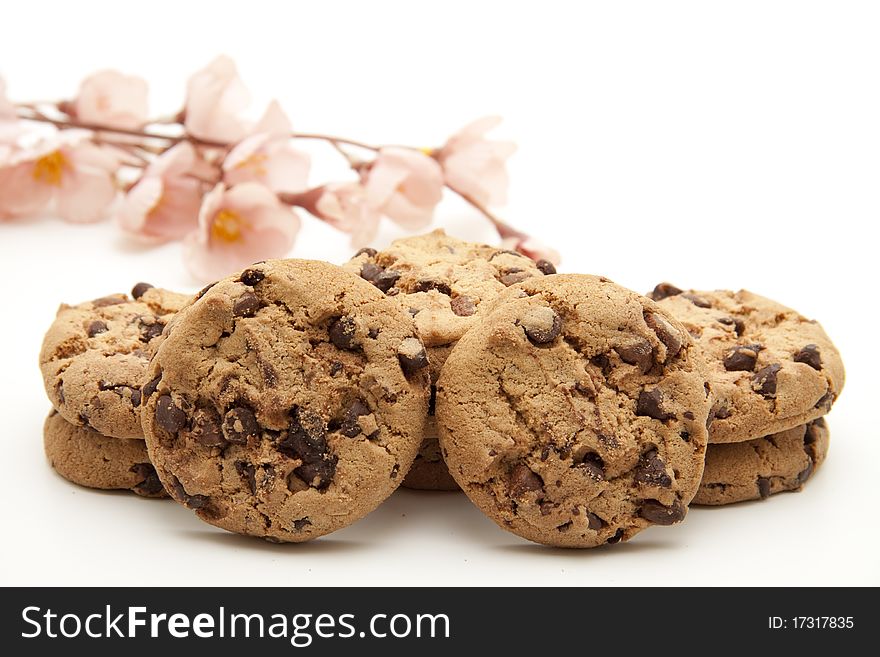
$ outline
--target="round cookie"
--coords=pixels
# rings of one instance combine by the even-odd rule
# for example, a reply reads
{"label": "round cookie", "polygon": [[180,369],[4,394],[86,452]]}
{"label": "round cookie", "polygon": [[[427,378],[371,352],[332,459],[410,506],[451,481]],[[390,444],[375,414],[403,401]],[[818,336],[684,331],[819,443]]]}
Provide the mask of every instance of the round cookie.
{"label": "round cookie", "polygon": [[74,425],[53,410],[44,422],[44,448],[51,465],[62,477],[81,486],[100,489],[126,489],[144,497],[168,497],[149,460],[144,440],[132,440],[106,437],[87,427]]}
{"label": "round cookie", "polygon": [[773,435],[737,443],[710,445],[707,450],[705,468],[701,485],[692,503],[703,505],[724,505],[748,500],[765,499],[774,493],[799,490],[825,460],[829,444],[829,433],[825,419],[821,417],[811,422]]}
{"label": "round cookie", "polygon": [[[454,345],[469,329],[480,321],[490,303],[511,285],[533,277],[556,272],[552,264],[546,261],[535,262],[522,254],[483,244],[467,242],[446,235],[442,228],[427,234],[398,240],[384,250],[363,249],[343,267],[360,276],[396,300],[413,316],[430,358],[432,382],[436,382],[446,358]],[[449,474],[440,454],[435,423],[431,416],[419,454],[403,485],[411,488],[437,490],[457,490],[458,486]]]}
{"label": "round cookie", "polygon": [[668,525],[682,520],[701,479],[707,440],[706,421],[710,405],[700,354],[682,325],[652,301],[600,277],[581,275],[554,275],[521,283],[498,301],[493,311],[461,339],[447,360],[437,386],[437,416],[441,444],[450,472],[474,503],[503,528],[533,541],[561,547],[592,547],[628,539],[651,524]]}
{"label": "round cookie", "polygon": [[171,495],[207,522],[234,532],[285,542],[305,541],[346,526],[368,513],[396,489],[416,456],[427,412],[429,393],[428,359],[411,317],[370,284],[336,266],[317,261],[277,260],[259,263],[210,287],[172,320],[151,364],[143,394],[142,418],[150,456]]}
{"label": "round cookie", "polygon": [[46,391],[55,408],[68,422],[93,429],[104,435],[119,438],[143,438],[139,419],[140,389],[155,343],[171,316],[186,304],[191,297],[139,283],[133,290],[134,300],[123,294],[115,294],[74,306],[62,305],[44,339],[39,360]]}
{"label": "round cookie", "polygon": [[668,284],[661,284],[649,295],[682,322],[703,350],[709,366],[710,383],[715,401],[710,417],[709,443],[741,442],[780,432],[806,423],[827,413],[843,388],[845,375],[840,354],[819,324],[776,302],[747,291],[682,291]]}

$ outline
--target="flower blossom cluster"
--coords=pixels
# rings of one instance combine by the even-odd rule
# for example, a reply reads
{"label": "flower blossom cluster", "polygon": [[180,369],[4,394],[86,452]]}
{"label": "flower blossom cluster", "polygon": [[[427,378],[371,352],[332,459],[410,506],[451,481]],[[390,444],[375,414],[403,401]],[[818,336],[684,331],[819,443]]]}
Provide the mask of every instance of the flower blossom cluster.
{"label": "flower blossom cluster", "polygon": [[[558,261],[558,255],[497,218],[488,208],[505,203],[508,184],[506,162],[516,146],[486,136],[501,120],[494,116],[470,123],[438,148],[382,147],[325,135],[297,133],[281,106],[273,100],[255,123],[244,118],[249,94],[232,60],[221,56],[190,77],[182,110],[164,119],[150,119],[146,81],[108,69],[85,78],[74,98],[51,104],[12,103],[0,78],[0,221],[51,213],[69,222],[86,223],[113,217],[124,232],[143,242],[183,241],[186,265],[201,279],[213,279],[258,260],[288,255],[295,243],[303,212],[351,235],[354,246],[364,246],[374,238],[383,217],[413,231],[429,226],[446,189],[456,193],[491,220],[505,245],[535,257]],[[309,140],[327,142],[344,156],[349,177],[314,184],[310,179],[310,156],[300,146]]]}

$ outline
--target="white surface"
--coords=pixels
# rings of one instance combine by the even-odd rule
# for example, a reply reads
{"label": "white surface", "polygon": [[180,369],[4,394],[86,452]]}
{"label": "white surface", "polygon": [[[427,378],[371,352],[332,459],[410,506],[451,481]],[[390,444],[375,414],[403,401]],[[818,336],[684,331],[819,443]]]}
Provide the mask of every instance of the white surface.
{"label": "white surface", "polygon": [[[129,288],[138,279],[181,290],[198,288],[181,267],[179,244],[150,251],[124,244],[112,223],[80,228],[49,219],[0,225],[1,344],[5,355],[0,385],[4,442],[0,584],[381,584],[530,584],[573,585],[630,584],[880,584],[878,561],[878,343],[876,223],[880,214],[880,22],[875,4],[827,2],[649,3],[502,3],[285,3],[252,1],[245,3],[17,3],[5,10],[0,69],[14,98],[23,100],[71,94],[83,75],[108,65],[150,80],[155,112],[175,111],[186,76],[222,50],[236,58],[255,99],[254,112],[277,95],[299,128],[382,142],[435,144],[471,118],[498,111],[507,117],[501,133],[521,146],[511,163],[511,201],[504,215],[563,251],[563,271],[595,271],[642,292],[665,278],[681,286],[751,288],[820,319],[843,353],[849,374],[846,390],[830,417],[832,444],[828,462],[803,492],[721,509],[693,509],[682,526],[646,530],[629,544],[582,552],[543,549],[498,529],[461,495],[398,492],[374,514],[342,531],[307,545],[277,546],[233,536],[210,527],[176,504],[85,490],[62,481],[43,461],[40,428],[48,408],[36,362],[40,341],[59,301],[74,302]],[[343,261],[350,252],[345,237],[307,219],[293,255]],[[462,238],[491,239],[492,234],[470,210],[451,202],[440,206],[437,223]],[[334,163],[330,155],[318,161],[318,176]],[[378,246],[399,233],[386,229]]]}

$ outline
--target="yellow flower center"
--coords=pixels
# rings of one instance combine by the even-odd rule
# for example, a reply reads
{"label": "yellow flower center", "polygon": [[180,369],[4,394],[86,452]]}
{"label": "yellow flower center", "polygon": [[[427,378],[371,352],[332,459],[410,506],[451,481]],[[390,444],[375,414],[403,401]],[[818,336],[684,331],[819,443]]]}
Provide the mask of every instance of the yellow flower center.
{"label": "yellow flower center", "polygon": [[53,186],[60,186],[64,169],[68,166],[67,160],[61,152],[56,150],[39,158],[34,164],[32,175],[35,180]]}
{"label": "yellow flower center", "polygon": [[213,237],[226,242],[236,242],[241,236],[242,230],[246,223],[242,217],[237,213],[227,209],[222,209],[215,215],[211,230]]}
{"label": "yellow flower center", "polygon": [[252,169],[254,175],[262,176],[267,174],[267,170],[264,164],[268,158],[265,154],[255,153],[238,163],[235,168],[238,169]]}

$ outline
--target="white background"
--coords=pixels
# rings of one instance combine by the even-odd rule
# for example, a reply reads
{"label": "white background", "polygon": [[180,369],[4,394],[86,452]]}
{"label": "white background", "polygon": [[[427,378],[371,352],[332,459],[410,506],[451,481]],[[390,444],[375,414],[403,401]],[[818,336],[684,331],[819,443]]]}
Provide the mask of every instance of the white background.
{"label": "white background", "polygon": [[[149,250],[126,243],[113,223],[71,226],[49,218],[0,225],[0,341],[4,355],[0,384],[3,454],[0,584],[279,584],[717,585],[878,584],[878,395],[877,222],[880,212],[880,22],[876,4],[849,2],[628,3],[328,2],[95,3],[45,1],[7,6],[0,48],[0,71],[17,101],[71,96],[84,74],[109,66],[150,80],[154,114],[177,111],[186,77],[222,51],[234,57],[254,97],[253,114],[277,96],[301,131],[323,131],[368,141],[435,145],[471,118],[498,112],[507,120],[498,134],[520,144],[510,164],[512,187],[505,217],[563,251],[562,271],[598,272],[642,292],[662,279],[695,288],[751,288],[819,319],[843,352],[849,376],[845,392],[830,417],[832,444],[828,462],[803,491],[728,508],[693,509],[682,526],[649,529],[629,543],[585,552],[541,549],[497,528],[461,495],[399,491],[375,513],[345,530],[305,545],[275,545],[223,533],[174,503],[80,489],[55,476],[42,455],[41,426],[48,408],[37,366],[38,347],[57,305],[129,289],[138,279],[185,291],[199,288],[182,267],[179,244]],[[351,254],[346,237],[306,218],[293,255],[343,261]],[[492,233],[471,210],[450,200],[439,207],[437,223],[459,237],[492,240]],[[316,151],[315,179],[344,173],[328,153]],[[401,233],[386,227],[375,246]]]}

